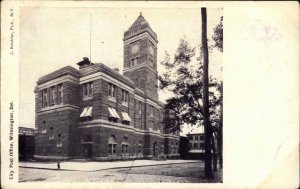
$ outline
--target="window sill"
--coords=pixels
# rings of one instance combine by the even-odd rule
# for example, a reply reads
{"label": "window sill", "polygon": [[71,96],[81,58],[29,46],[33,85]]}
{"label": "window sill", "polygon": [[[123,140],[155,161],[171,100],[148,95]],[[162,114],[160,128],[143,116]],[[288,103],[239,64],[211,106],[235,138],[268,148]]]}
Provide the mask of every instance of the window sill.
{"label": "window sill", "polygon": [[116,98],[114,97],[110,97],[109,95],[108,99],[109,101],[117,103],[116,102]]}
{"label": "window sill", "polygon": [[93,99],[93,96],[84,96],[83,99],[83,101],[89,100]]}
{"label": "window sill", "polygon": [[59,107],[63,106],[63,103],[59,103],[61,104],[57,104],[50,106],[43,107],[39,110],[41,111],[54,109]]}
{"label": "window sill", "polygon": [[122,102],[122,105],[126,107],[128,107],[128,102]]}
{"label": "window sill", "polygon": [[62,147],[62,144],[57,144],[56,147]]}

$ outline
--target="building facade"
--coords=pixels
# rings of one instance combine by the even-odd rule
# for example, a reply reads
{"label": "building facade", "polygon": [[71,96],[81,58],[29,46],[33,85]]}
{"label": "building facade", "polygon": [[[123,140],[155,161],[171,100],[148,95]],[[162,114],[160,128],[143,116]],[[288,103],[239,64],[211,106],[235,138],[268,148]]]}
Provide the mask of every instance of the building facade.
{"label": "building facade", "polygon": [[187,134],[187,138],[189,141],[189,149],[187,153],[187,159],[204,159],[205,151],[205,142],[204,133],[198,133],[194,132],[194,133]]}
{"label": "building facade", "polygon": [[204,133],[195,133],[193,134],[187,134],[187,136],[189,140],[189,150],[190,148],[189,152],[191,153],[193,152],[204,153],[205,151],[205,146]]}
{"label": "building facade", "polygon": [[124,68],[123,75],[116,69],[112,69],[101,63],[92,63],[87,57],[78,63],[79,69],[67,66],[39,78],[35,91],[36,124],[35,153],[35,158],[58,159],[81,158],[90,158],[99,160],[145,158],[179,158],[179,132],[170,132],[163,122],[165,114],[163,103],[158,100],[157,47],[157,36],[141,14],[128,30],[124,32]]}

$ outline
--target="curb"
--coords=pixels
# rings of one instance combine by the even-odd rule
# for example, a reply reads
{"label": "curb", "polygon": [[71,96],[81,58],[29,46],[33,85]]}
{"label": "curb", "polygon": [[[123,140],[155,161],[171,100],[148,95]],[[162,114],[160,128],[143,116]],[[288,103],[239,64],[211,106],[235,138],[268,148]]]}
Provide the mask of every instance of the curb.
{"label": "curb", "polygon": [[202,161],[195,161],[193,162],[183,162],[171,163],[163,164],[147,165],[127,166],[121,167],[117,167],[107,168],[95,170],[85,171],[87,170],[80,170],[64,169],[47,168],[37,167],[24,166],[20,166],[18,167],[25,168],[40,169],[44,170],[48,170],[65,171],[74,171],[89,172],[93,172],[105,170],[116,169],[121,169],[135,167],[146,167],[150,166],[167,165],[176,164],[193,163],[197,163]]}

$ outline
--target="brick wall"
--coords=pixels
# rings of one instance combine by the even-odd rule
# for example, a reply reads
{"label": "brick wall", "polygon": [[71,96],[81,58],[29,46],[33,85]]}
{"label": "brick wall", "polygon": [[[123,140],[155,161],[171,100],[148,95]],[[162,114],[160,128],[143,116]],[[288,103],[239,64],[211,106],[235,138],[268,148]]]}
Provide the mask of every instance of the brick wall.
{"label": "brick wall", "polygon": [[[57,111],[49,113],[45,113],[37,115],[38,128],[38,134],[35,135],[35,154],[45,156],[71,156],[77,154],[72,146],[76,146],[76,142],[77,143],[75,134],[77,129],[77,121],[73,118],[78,116],[78,111],[74,110],[64,110],[60,111]],[[59,142],[59,133],[61,136],[61,140],[62,146],[60,147],[56,147]],[[52,133],[50,128],[54,128]],[[53,138],[50,137],[53,136]]]}

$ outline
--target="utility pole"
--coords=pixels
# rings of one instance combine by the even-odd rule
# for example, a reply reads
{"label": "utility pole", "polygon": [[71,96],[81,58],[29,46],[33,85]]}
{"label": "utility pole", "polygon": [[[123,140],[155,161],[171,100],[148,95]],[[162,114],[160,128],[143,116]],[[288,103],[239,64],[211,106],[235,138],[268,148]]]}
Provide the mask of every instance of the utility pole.
{"label": "utility pole", "polygon": [[202,29],[202,40],[203,62],[203,111],[204,125],[205,145],[205,177],[209,178],[213,178],[212,167],[211,144],[212,140],[212,130],[209,118],[209,90],[208,92],[209,84],[209,75],[208,77],[209,69],[209,57],[208,53],[207,34],[207,15],[206,8],[201,8]]}

